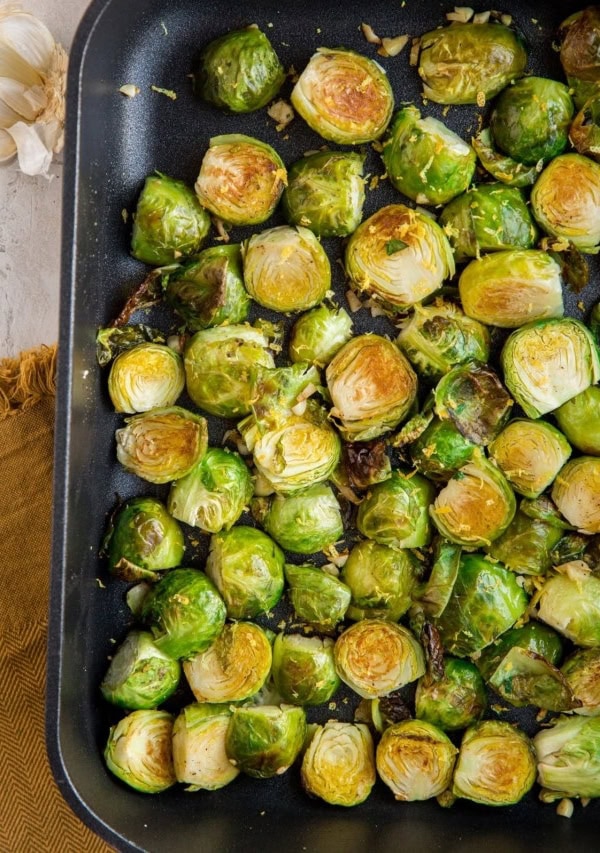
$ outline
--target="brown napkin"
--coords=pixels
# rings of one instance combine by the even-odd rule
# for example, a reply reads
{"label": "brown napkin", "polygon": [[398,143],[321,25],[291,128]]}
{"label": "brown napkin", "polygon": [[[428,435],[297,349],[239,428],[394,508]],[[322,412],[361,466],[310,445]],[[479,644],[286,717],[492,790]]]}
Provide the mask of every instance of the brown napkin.
{"label": "brown napkin", "polygon": [[44,725],[46,651],[50,550],[52,468],[56,347],[43,347],[23,354],[19,358],[0,360],[0,780],[0,853],[58,853],[106,853],[112,849],[80,822],[64,801],[53,779],[46,755]]}

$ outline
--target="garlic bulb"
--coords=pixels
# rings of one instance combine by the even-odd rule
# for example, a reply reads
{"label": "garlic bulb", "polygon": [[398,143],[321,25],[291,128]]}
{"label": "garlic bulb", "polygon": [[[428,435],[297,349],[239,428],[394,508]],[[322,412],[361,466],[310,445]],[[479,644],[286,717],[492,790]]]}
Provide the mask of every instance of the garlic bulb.
{"label": "garlic bulb", "polygon": [[62,150],[65,108],[64,99],[68,57],[63,48],[55,42],[50,32],[42,22],[22,9],[21,4],[11,2],[0,5],[0,163],[7,162],[17,155],[20,170],[29,175],[46,175],[54,154]]}

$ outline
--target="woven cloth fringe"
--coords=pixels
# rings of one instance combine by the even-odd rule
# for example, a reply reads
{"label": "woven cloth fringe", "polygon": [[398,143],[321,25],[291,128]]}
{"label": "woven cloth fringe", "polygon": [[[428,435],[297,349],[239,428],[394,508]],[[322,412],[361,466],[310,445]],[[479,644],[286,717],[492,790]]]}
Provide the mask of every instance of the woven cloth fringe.
{"label": "woven cloth fringe", "polygon": [[56,384],[57,345],[43,346],[23,352],[16,358],[7,358],[0,360],[0,421],[36,405],[42,398],[55,395]]}

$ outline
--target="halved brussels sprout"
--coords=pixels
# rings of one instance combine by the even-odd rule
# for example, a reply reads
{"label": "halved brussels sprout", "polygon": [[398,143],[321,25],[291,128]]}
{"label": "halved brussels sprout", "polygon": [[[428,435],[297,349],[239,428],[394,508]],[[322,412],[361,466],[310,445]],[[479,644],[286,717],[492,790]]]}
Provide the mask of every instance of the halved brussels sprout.
{"label": "halved brussels sprout", "polygon": [[369,795],[376,780],[374,747],[371,733],[366,725],[329,720],[324,726],[317,726],[303,759],[301,771],[302,784],[308,793],[334,805],[349,807],[357,805],[365,801]]}
{"label": "halved brussels sprout", "polygon": [[184,363],[186,375],[187,390],[194,403],[211,414],[223,417],[236,418],[250,413],[254,392],[254,386],[264,368],[274,368],[273,356],[269,350],[269,336],[261,329],[246,325],[232,325],[212,328],[197,332],[189,341],[185,351]]}
{"label": "halved brussels sprout", "polygon": [[461,558],[458,574],[449,601],[441,614],[435,622],[445,649],[453,655],[464,657],[480,651],[489,645],[512,626],[526,610],[528,599],[514,574],[499,564],[479,554],[465,554]]}
{"label": "halved brussels sprout", "polygon": [[431,618],[439,617],[448,604],[459,573],[462,550],[461,546],[456,545],[438,537],[432,550],[433,562],[430,574],[426,582],[419,587],[414,595],[415,603],[422,608],[425,615]]}
{"label": "halved brussels sprout", "polygon": [[321,151],[304,156],[293,164],[288,171],[288,184],[282,196],[282,209],[287,222],[292,225],[304,226],[320,237],[348,236],[357,228],[361,221],[365,195],[363,172],[365,155],[351,152],[335,151]]}
{"label": "halved brussels sprout", "polygon": [[600,533],[600,457],[582,456],[567,463],[561,470],[552,487],[552,497],[559,510],[569,523],[585,534],[595,534]]}
{"label": "halved brussels sprout", "polygon": [[233,619],[252,619],[260,613],[268,611],[277,604],[282,595],[284,584],[283,568],[284,564],[284,555],[278,546],[263,532],[254,528],[241,525],[212,536],[209,554],[206,565],[206,572],[215,584],[226,604],[229,617]]}
{"label": "halved brussels sprout", "polygon": [[535,598],[536,611],[535,616],[578,645],[588,649],[600,645],[600,579],[592,574],[587,564],[581,561],[576,561],[561,567],[564,571],[548,578]]}
{"label": "halved brussels sprout", "polygon": [[146,412],[155,408],[164,408],[173,406],[185,387],[185,377],[181,357],[167,346],[153,343],[143,343],[119,354],[111,365],[108,381],[108,392],[116,412],[133,413]]}
{"label": "halved brussels sprout", "polygon": [[321,550],[334,543],[343,536],[344,530],[340,507],[332,489],[323,483],[319,483],[300,492],[296,492],[290,495],[278,495],[270,499],[264,499],[264,506],[257,507],[257,518],[270,536],[285,550],[303,554],[311,554]]}
{"label": "halved brussels sprout", "polygon": [[202,704],[194,703],[183,708],[174,722],[172,743],[174,768],[177,781],[187,785],[186,791],[217,790],[232,782],[241,772],[230,763],[225,750],[225,739],[232,713],[229,704]]}
{"label": "halved brussels sprout", "polygon": [[135,258],[146,263],[158,266],[165,265],[184,257],[196,254],[200,249],[210,229],[210,218],[191,189],[183,182],[159,173],[147,177],[137,203],[136,211],[134,215],[131,248],[132,253]]}
{"label": "halved brussels sprout", "polygon": [[235,226],[260,224],[270,217],[276,207],[287,181],[287,173],[282,160],[273,148],[260,140],[240,134],[230,134],[210,138],[209,148],[204,156],[195,186],[195,190],[200,202],[205,208],[225,222]]}
{"label": "halved brussels sprout", "polygon": [[184,265],[164,276],[163,283],[168,303],[183,319],[190,330],[195,331],[218,325],[240,323],[247,319],[250,299],[244,287],[240,246],[236,244],[222,246],[215,246],[201,252],[196,261]]}
{"label": "halved brussels sprout", "polygon": [[562,537],[562,530],[537,519],[533,519],[518,511],[506,531],[486,549],[492,557],[502,563],[508,568],[522,575],[538,575],[545,574],[553,564],[553,550]]}
{"label": "halved brussels sprout", "polygon": [[589,156],[596,161],[600,160],[600,100],[599,93],[597,92],[585,102],[573,120],[569,129],[569,139],[578,153]]}
{"label": "halved brussels sprout", "polygon": [[247,28],[231,31],[210,42],[202,51],[199,63],[193,74],[194,92],[210,103],[235,113],[247,113],[260,109],[275,97],[285,79],[285,72],[267,36],[255,24]]}
{"label": "halved brussels sprout", "polygon": [[582,252],[595,253],[600,242],[600,165],[586,157],[575,153],[559,155],[547,165],[535,183],[531,196],[532,211],[537,222],[548,234],[571,243]]}
{"label": "halved brussels sprout", "polygon": [[516,187],[505,186],[501,183],[477,185],[449,203],[442,212],[439,220],[453,248],[456,260],[460,262],[470,258],[479,258],[482,253],[519,248],[528,249],[534,247],[537,231],[522,191]]}
{"label": "halved brussels sprout", "polygon": [[185,547],[184,537],[180,527],[159,500],[149,497],[135,497],[127,501],[116,509],[110,519],[101,550],[107,555],[110,572],[126,580],[133,581],[142,578],[153,579],[157,570],[172,568],[178,566],[183,558]]}
{"label": "halved brussels sprout", "polygon": [[452,794],[484,805],[497,806],[511,805],[520,801],[533,785],[536,777],[536,763],[532,743],[525,733],[507,722],[498,720],[485,720],[469,728],[463,737],[454,775]]}
{"label": "halved brussels sprout", "polygon": [[489,334],[484,325],[467,316],[453,303],[440,301],[428,306],[416,305],[408,322],[403,326],[397,341],[400,348],[406,355],[420,375],[429,378],[439,378],[456,366],[473,360],[485,362],[489,359],[490,345]]}
{"label": "halved brussels sprout", "polygon": [[521,418],[511,421],[489,446],[489,452],[492,458],[517,492],[528,498],[537,498],[553,482],[560,470],[571,455],[571,448],[561,431],[542,420],[533,421]]}
{"label": "halved brussels sprout", "polygon": [[226,738],[226,749],[230,762],[241,771],[255,778],[263,779],[284,773],[294,763],[302,748],[306,734],[306,717],[303,708],[287,705],[276,706],[264,705],[262,706],[234,707]]}
{"label": "halved brussels sprout", "polygon": [[253,492],[253,483],[248,467],[239,454],[221,448],[209,448],[200,461],[188,474],[173,483],[169,494],[168,507],[170,514],[175,518],[209,533],[216,533],[229,528],[236,522],[251,499]]}
{"label": "halved brussels sprout", "polygon": [[225,626],[220,634],[209,648],[185,661],[183,665],[184,672],[195,699],[199,702],[215,703],[240,701],[251,697],[261,689],[271,670],[272,658],[271,643],[265,632],[256,624],[245,622],[236,622]]}
{"label": "halved brussels sprout", "polygon": [[440,492],[429,510],[432,519],[439,532],[450,541],[467,547],[474,548],[488,545],[496,539],[506,530],[513,519],[516,511],[516,499],[508,482],[502,473],[482,456],[477,456],[460,469]]}
{"label": "halved brussels sprout", "polygon": [[225,624],[226,612],[225,604],[208,577],[201,571],[190,568],[176,568],[163,577],[150,591],[143,601],[141,620],[151,629],[156,647],[172,658],[187,658],[208,648],[220,634]]}
{"label": "halved brussels sprout", "polygon": [[548,161],[564,151],[568,143],[568,132],[574,109],[568,87],[562,83],[542,77],[527,76],[504,89],[495,103],[490,122],[492,132],[496,145],[512,158],[526,165],[536,165],[539,160]]}
{"label": "halved brussels sprout", "polygon": [[488,365],[473,361],[463,365],[459,365],[451,370],[439,381],[434,393],[435,411],[441,420],[451,420],[464,437],[476,444],[485,446],[491,442],[503,427],[509,417],[513,402],[494,370]]}
{"label": "halved brussels sprout", "polygon": [[446,735],[436,726],[421,720],[405,720],[385,729],[376,750],[376,764],[379,775],[383,781],[392,791],[397,801],[421,801],[437,796],[446,790],[450,785],[456,757],[458,751]]}
{"label": "halved brussels sprout", "polygon": [[472,144],[482,166],[494,179],[512,188],[521,188],[530,186],[534,184],[542,168],[542,163],[531,166],[526,166],[510,157],[499,152],[493,147],[491,132],[489,128],[485,128],[472,138]]}
{"label": "halved brussels sprout", "polygon": [[548,627],[535,621],[530,621],[520,627],[508,630],[496,641],[485,649],[477,659],[477,666],[484,679],[489,680],[511,650],[516,647],[532,652],[546,660],[555,667],[559,665],[563,655],[563,644],[561,639],[555,631]]}
{"label": "halved brussels sprout", "polygon": [[406,475],[396,469],[388,479],[373,486],[359,506],[356,525],[359,531],[365,536],[381,544],[397,548],[419,548],[428,544],[431,530],[428,510],[435,492],[432,484],[422,476],[413,472]]}
{"label": "halved brussels sprout", "polygon": [[[559,34],[561,38],[560,53],[560,60],[569,83],[575,90],[574,98],[578,106],[583,106],[578,99],[578,95],[581,88],[596,87],[600,80],[600,63],[597,50],[598,33],[600,29],[600,9],[596,6],[590,6],[569,16],[560,26]],[[583,100],[588,100],[584,94]]]}
{"label": "halved brussels sprout", "polygon": [[562,716],[555,719],[551,727],[540,730],[533,739],[533,743],[537,757],[538,783],[543,787],[539,797],[545,802],[566,798],[587,798],[600,796],[600,717]]}
{"label": "halved brussels sprout", "polygon": [[413,464],[419,471],[432,480],[446,481],[461,468],[472,458],[477,446],[462,435],[452,421],[440,420],[435,417],[430,424],[411,446],[410,453]]}
{"label": "halved brussels sprout", "polygon": [[522,327],[511,334],[505,344],[501,354],[501,363],[507,387],[528,417],[535,419],[557,408],[589,387],[600,379],[600,362],[594,339],[589,331],[583,324],[571,317],[559,319],[540,320]]}
{"label": "halved brussels sprout", "polygon": [[380,619],[367,619],[356,623],[342,633],[336,641],[334,652],[336,669],[341,679],[359,695],[365,698],[384,696],[417,679],[426,672],[423,649],[412,633],[407,629],[400,625]]}
{"label": "halved brussels sprout", "polygon": [[313,130],[325,139],[340,144],[357,145],[377,139],[386,129],[393,111],[394,99],[391,87],[385,72],[377,63],[352,50],[322,48],[317,50],[298,79],[291,95],[291,101],[294,108]]}
{"label": "halved brussels sprout", "polygon": [[435,678],[430,674],[426,674],[418,681],[415,699],[415,711],[418,718],[443,730],[452,731],[463,729],[478,721],[487,707],[487,698],[483,680],[476,666],[469,661],[448,657],[443,661],[444,671],[442,678]]}
{"label": "halved brussels sprout", "polygon": [[382,156],[386,171],[393,186],[406,196],[419,204],[443,205],[467,189],[473,177],[476,163],[475,151],[466,142],[443,123],[431,116],[421,118],[421,112],[413,105],[407,105],[397,112],[390,126],[387,137],[383,144]]}
{"label": "halved brussels sprout", "polygon": [[328,701],[335,694],[341,683],[335,669],[333,652],[334,642],[331,638],[308,637],[297,634],[280,634],[276,636],[273,648],[273,668],[272,677],[277,690],[284,701],[298,705],[317,705]]}
{"label": "halved brussels sprout", "polygon": [[345,309],[332,305],[323,304],[304,314],[297,320],[292,328],[289,347],[289,356],[293,363],[307,362],[318,367],[325,367],[342,346],[352,338],[352,321]]}
{"label": "halved brussels sprout", "polygon": [[455,23],[432,31],[421,36],[418,73],[423,81],[424,96],[435,102],[445,104],[479,104],[494,96],[513,80],[523,75],[527,61],[527,55],[523,42],[516,32],[499,23]]}
{"label": "halved brussels sprout", "polygon": [[351,591],[348,586],[333,576],[315,566],[285,564],[285,577],[289,587],[289,597],[296,617],[324,633],[332,633],[338,623],[343,620],[351,600]]}
{"label": "halved brussels sprout", "polygon": [[586,716],[600,716],[600,647],[577,651],[567,659],[561,668],[561,670],[575,697],[581,704],[574,709],[576,713]]}
{"label": "halved brussels sprout", "polygon": [[562,317],[564,313],[561,267],[548,253],[534,249],[513,249],[493,253],[472,261],[463,271],[459,280],[459,291],[464,311],[468,316],[485,324],[508,328],[515,328],[538,319]]}
{"label": "halved brussels sprout", "polygon": [[382,208],[362,223],[350,238],[346,248],[345,267],[352,286],[360,293],[364,293],[383,303],[385,307],[394,313],[421,301],[439,289],[444,280],[454,275],[455,269],[453,254],[444,231],[432,218],[401,204],[394,204]]}
{"label": "halved brussels sprout", "polygon": [[190,471],[203,456],[208,446],[208,431],[206,419],[178,406],[160,408],[126,419],[127,426],[116,431],[117,459],[128,470],[145,480],[157,484],[161,484],[180,478]]}
{"label": "halved brussels sprout", "polygon": [[133,710],[155,708],[168,698],[176,689],[180,680],[181,668],[179,662],[169,657],[154,644],[152,634],[145,631],[134,630],[130,632],[114,654],[100,687],[101,692],[105,700],[121,707]]}
{"label": "halved brussels sprout", "polygon": [[333,405],[329,415],[339,424],[340,431],[346,440],[361,441],[377,437],[395,427],[408,413],[416,397],[417,379],[407,360],[394,343],[378,335],[366,334],[355,337],[342,347],[327,367],[326,379]]}
{"label": "halved brussels sprout", "polygon": [[327,254],[311,230],[303,227],[279,226],[250,237],[242,246],[245,286],[251,297],[261,306],[284,313],[307,310],[321,302],[329,291],[331,284],[331,271]]}
{"label": "halved brussels sprout", "polygon": [[596,386],[591,386],[585,390],[569,400],[553,412],[560,428],[572,444],[583,453],[600,457],[600,388]]}
{"label": "halved brussels sprout", "polygon": [[162,710],[136,710],[111,727],[104,752],[104,756],[108,769],[123,782],[138,791],[145,793],[160,793],[175,784],[176,779],[173,767],[171,742],[173,723],[172,715]]}
{"label": "halved brussels sprout", "polygon": [[352,598],[346,617],[356,622],[368,618],[377,618],[397,622],[408,610],[412,603],[411,596],[417,576],[418,560],[408,551],[400,551],[372,541],[361,541],[353,547],[342,570],[342,579],[351,590]]}

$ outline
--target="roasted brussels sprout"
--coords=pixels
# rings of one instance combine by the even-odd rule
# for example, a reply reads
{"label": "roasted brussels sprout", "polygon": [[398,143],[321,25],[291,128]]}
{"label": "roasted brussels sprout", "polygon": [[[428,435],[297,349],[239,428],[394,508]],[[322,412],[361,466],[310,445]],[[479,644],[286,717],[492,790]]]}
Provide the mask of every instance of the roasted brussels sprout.
{"label": "roasted brussels sprout", "polygon": [[159,793],[174,785],[177,780],[173,768],[171,740],[172,736],[173,720],[171,714],[160,710],[136,710],[111,727],[104,753],[106,764],[109,770],[122,781],[136,790],[145,793]]}
{"label": "roasted brussels sprout", "polygon": [[209,533],[216,533],[232,527],[248,504],[253,494],[253,483],[248,467],[239,454],[221,448],[209,448],[200,461],[188,474],[173,483],[169,494],[168,507],[170,514],[175,518]]}
{"label": "roasted brussels sprout", "polygon": [[228,784],[238,776],[240,771],[230,763],[225,750],[225,738],[232,712],[228,704],[201,704],[195,703],[184,707],[175,720],[173,727],[173,763],[177,781],[187,785],[186,791],[216,790]]}
{"label": "roasted brussels sprout", "polygon": [[568,132],[574,109],[568,87],[562,83],[542,77],[529,76],[518,80],[501,93],[495,103],[490,122],[492,132],[496,145],[509,156],[526,165],[536,165],[540,159],[547,162],[564,151],[568,143]]}
{"label": "roasted brussels sprout", "polygon": [[321,151],[304,156],[293,164],[288,171],[288,183],[282,197],[282,205],[284,216],[289,224],[307,227],[319,237],[349,236],[361,222],[365,194],[363,171],[365,156],[357,153],[338,151]]}
{"label": "roasted brussels sprout", "polygon": [[365,536],[383,545],[388,545],[394,548],[419,548],[428,544],[430,537],[430,523],[428,509],[434,495],[434,489],[431,483],[420,475],[413,472],[406,475],[396,469],[388,479],[373,486],[359,506],[356,525],[359,531]]}
{"label": "roasted brussels sprout", "polygon": [[190,340],[185,351],[184,361],[188,393],[196,405],[214,415],[223,417],[236,418],[250,413],[254,392],[254,386],[263,369],[274,367],[273,357],[269,349],[269,338],[262,329],[246,325],[231,325],[202,330],[196,333]]}
{"label": "roasted brussels sprout", "polygon": [[528,498],[537,498],[552,483],[571,454],[571,449],[563,434],[553,426],[541,420],[533,421],[521,418],[511,421],[489,446],[489,454],[517,492]]}
{"label": "roasted brussels sprout", "polygon": [[563,674],[576,699],[581,703],[574,709],[576,713],[586,716],[600,716],[600,647],[577,651],[567,659],[561,668]]}
{"label": "roasted brussels sprout", "polygon": [[580,108],[583,104],[579,99],[587,100],[586,91],[597,87],[600,80],[600,63],[597,50],[598,33],[600,29],[600,10],[597,5],[588,7],[568,17],[561,25],[559,33],[561,38],[560,53],[560,58],[562,66],[570,86],[575,89],[574,96],[576,103]]}
{"label": "roasted brussels sprout", "polygon": [[121,353],[112,363],[108,380],[108,389],[115,411],[126,413],[141,413],[157,408],[173,406],[185,387],[185,378],[181,357],[167,346],[153,343],[143,343]]}
{"label": "roasted brussels sprout", "polygon": [[253,432],[264,433],[268,427],[277,426],[292,413],[304,413],[308,405],[307,400],[317,391],[321,390],[320,374],[316,367],[303,363],[296,363],[289,366],[263,371],[255,387],[252,409],[254,417],[252,428],[246,427],[246,431],[252,436]]}
{"label": "roasted brussels sprout", "polygon": [[534,419],[554,410],[589,387],[600,379],[600,361],[594,340],[588,329],[581,322],[569,317],[561,319],[540,320],[522,327],[511,334],[505,344],[501,354],[501,362],[507,387],[527,416]]}
{"label": "roasted brussels sprout", "polygon": [[519,511],[531,518],[538,519],[546,523],[563,531],[572,531],[573,527],[564,519],[551,499],[547,495],[542,495],[538,498],[521,500]]}
{"label": "roasted brussels sprout", "polygon": [[378,773],[384,782],[392,791],[397,801],[421,801],[437,796],[446,790],[451,783],[457,749],[441,730],[428,722],[420,720],[405,720],[385,729],[376,750],[376,764]]}
{"label": "roasted brussels sprout", "polygon": [[380,66],[368,58],[349,50],[339,49],[319,48],[299,77],[291,95],[291,101],[294,108],[313,130],[325,139],[340,144],[357,145],[377,139],[386,129],[392,114],[394,103],[392,89],[385,73]]}
{"label": "roasted brussels sprout", "polygon": [[458,574],[448,603],[436,621],[444,648],[453,655],[464,657],[480,651],[490,644],[511,627],[523,614],[527,606],[527,597],[514,574],[499,564],[479,554],[465,554],[461,558]]}
{"label": "roasted brussels sprout", "polygon": [[412,633],[407,629],[400,625],[380,619],[368,619],[356,623],[342,633],[336,641],[334,652],[336,669],[341,679],[357,693],[364,698],[384,696],[417,679],[426,672],[423,649]]}
{"label": "roasted brussels sprout", "polygon": [[285,72],[267,36],[255,24],[246,28],[229,32],[211,42],[203,49],[198,65],[193,74],[194,92],[213,105],[237,113],[247,113],[260,109],[275,97],[285,78]]}
{"label": "roasted brussels sprout", "polygon": [[142,610],[142,621],[151,629],[156,647],[172,658],[187,658],[208,648],[221,632],[225,623],[226,609],[222,599],[208,577],[201,571],[190,568],[176,568],[163,577],[151,590],[144,600]]}
{"label": "roasted brussels sprout", "polygon": [[282,160],[272,147],[257,139],[239,134],[229,134],[211,138],[196,181],[195,190],[201,204],[213,214],[225,222],[235,226],[260,224],[270,217],[276,207],[287,181],[287,173]]}
{"label": "roasted brussels sprout", "polygon": [[149,497],[135,497],[127,501],[116,509],[110,519],[101,551],[107,555],[110,572],[126,580],[133,581],[143,578],[153,579],[157,570],[173,568],[180,564],[185,550],[184,538],[181,529],[159,500]]}
{"label": "roasted brussels sprout", "polygon": [[467,729],[463,737],[455,770],[452,790],[455,796],[465,798],[481,804],[493,806],[505,806],[519,802],[535,783],[536,765],[533,747],[526,734],[509,723],[498,720],[484,720]]}
{"label": "roasted brussels sprout", "polygon": [[415,602],[423,611],[424,615],[433,618],[440,616],[448,604],[459,572],[462,550],[461,546],[455,545],[438,536],[432,549],[433,559],[431,570],[426,582],[417,589],[414,595]]}
{"label": "roasted brussels sprout", "polygon": [[587,534],[595,534],[600,533],[600,458],[590,456],[582,456],[567,463],[561,470],[552,487],[552,498],[561,513],[567,520],[571,524],[581,532]]}
{"label": "roasted brussels sprout", "polygon": [[538,575],[545,574],[553,564],[553,550],[562,538],[562,530],[537,519],[533,519],[518,511],[506,531],[486,549],[491,556],[513,571],[523,575]]}
{"label": "roasted brussels sprout", "polygon": [[457,23],[428,32],[421,37],[418,73],[423,81],[424,96],[435,102],[445,104],[477,104],[481,107],[485,101],[498,93],[513,80],[523,75],[527,61],[527,53],[519,36],[511,29],[499,23]]}
{"label": "roasted brussels sprout", "polygon": [[459,280],[459,290],[464,311],[468,316],[485,324],[508,328],[516,328],[534,320],[563,317],[564,312],[561,270],[560,266],[548,253],[534,249],[514,249],[495,252],[473,261],[464,269]]}
{"label": "roasted brussels sprout", "polygon": [[583,561],[576,561],[561,567],[563,571],[549,577],[535,599],[536,609],[535,616],[578,645],[585,648],[600,646],[600,579],[591,573],[590,568]]}
{"label": "roasted brussels sprout", "polygon": [[410,453],[413,464],[419,471],[432,480],[446,481],[472,458],[477,446],[462,435],[452,421],[441,420],[434,418],[431,423],[411,446]]}
{"label": "roasted brussels sprout", "polygon": [[483,457],[478,455],[456,472],[439,494],[430,508],[430,515],[439,532],[450,541],[467,547],[474,548],[488,545],[496,539],[507,529],[516,512],[516,500],[508,482],[502,473]]}
{"label": "roasted brussels sprout", "polygon": [[530,186],[534,184],[543,166],[541,161],[534,166],[526,166],[510,157],[499,152],[494,148],[490,128],[485,128],[472,138],[472,144],[483,167],[494,179],[512,188],[521,188]]}
{"label": "roasted brussels sprout", "polygon": [[444,231],[432,218],[401,204],[384,206],[360,225],[348,241],[345,258],[345,269],[353,288],[383,303],[384,307],[394,313],[421,301],[439,289],[445,279],[451,277],[455,270],[453,254]]}
{"label": "roasted brussels sprout", "polygon": [[146,263],[158,266],[169,264],[181,258],[197,254],[206,238],[210,228],[210,219],[191,189],[183,182],[159,173],[147,177],[138,200],[133,222],[131,250],[135,258]]}
{"label": "roasted brussels sprout", "polygon": [[581,108],[571,123],[569,130],[569,138],[573,146],[580,154],[589,156],[596,161],[600,161],[600,92],[596,92]]}
{"label": "roasted brussels sprout", "polygon": [[535,183],[531,196],[531,204],[534,217],[542,228],[550,235],[571,243],[582,252],[595,253],[600,242],[600,165],[586,157],[575,153],[559,155],[547,165]]}
{"label": "roasted brussels sprout", "polygon": [[537,236],[537,231],[521,189],[506,186],[501,183],[477,185],[449,203],[442,211],[439,221],[453,248],[456,260],[460,262],[470,258],[479,258],[482,253],[512,249],[529,249],[533,247]]}
{"label": "roasted brussels sprout", "polygon": [[181,668],[179,662],[169,657],[154,644],[151,632],[135,630],[130,632],[114,654],[108,669],[100,686],[101,693],[108,702],[132,710],[155,708],[168,698],[176,689],[180,680]]}
{"label": "roasted brussels sprout", "polygon": [[319,367],[325,367],[342,346],[349,341],[352,336],[352,321],[345,309],[332,305],[323,304],[300,316],[292,328],[289,349],[289,355],[292,362],[297,363],[303,362],[313,364]]}
{"label": "roasted brussels sprout", "polygon": [[250,300],[244,287],[240,247],[237,243],[224,246],[215,246],[201,252],[196,261],[184,265],[165,275],[163,280],[169,305],[182,317],[190,330],[195,331],[218,325],[240,323],[247,319]]}
{"label": "roasted brussels sprout", "polygon": [[180,407],[173,407],[160,408],[126,419],[127,426],[116,431],[117,459],[128,470],[145,480],[157,484],[161,484],[180,478],[190,471],[203,456],[207,448],[208,440],[207,422],[204,418]]}
{"label": "roasted brussels sprout", "polygon": [[530,621],[520,627],[511,629],[502,634],[500,638],[485,649],[477,659],[477,666],[485,680],[489,680],[512,648],[519,648],[533,652],[542,657],[554,666],[559,666],[563,653],[563,642],[557,633],[548,627],[535,621]]}
{"label": "roasted brussels sprout", "polygon": [[406,358],[392,342],[378,335],[366,334],[355,337],[341,348],[327,367],[326,379],[333,405],[330,413],[346,440],[362,441],[374,438],[395,427],[408,413],[416,397],[417,379]]}
{"label": "roasted brussels sprout", "polygon": [[210,550],[206,565],[206,571],[223,597],[229,617],[233,619],[250,619],[261,613],[269,610],[276,605],[282,595],[284,584],[283,568],[284,564],[284,556],[279,547],[262,531],[241,525],[212,536]]}
{"label": "roasted brussels sprout", "polygon": [[296,617],[324,633],[332,633],[338,623],[343,620],[351,600],[351,591],[347,585],[317,566],[285,564],[285,578],[289,587],[289,597]]}
{"label": "roasted brussels sprout", "polygon": [[330,720],[323,726],[317,726],[303,759],[301,771],[302,784],[310,795],[318,797],[331,804],[348,807],[360,804],[367,799],[376,780],[374,747],[371,733],[366,725],[349,723]]}
{"label": "roasted brussels sprout", "polygon": [[344,529],[339,504],[331,488],[327,484],[319,483],[305,490],[288,495],[278,495],[272,498],[261,499],[261,504],[254,509],[260,522],[270,536],[285,550],[303,554],[312,554],[334,543],[343,536]]}
{"label": "roasted brussels sprout", "polygon": [[184,662],[183,667],[186,678],[197,702],[217,703],[241,701],[254,695],[261,689],[271,670],[272,657],[271,644],[265,632],[257,625],[247,622],[236,622],[225,626],[220,634],[209,648]]}
{"label": "roasted brussels sprout", "polygon": [[513,402],[494,370],[487,365],[472,361],[464,365],[459,365],[448,372],[439,382],[434,391],[435,411],[441,420],[451,420],[464,437],[478,445],[488,445],[502,429],[509,417]]}
{"label": "roasted brussels sprout", "polygon": [[600,717],[562,716],[554,720],[551,727],[540,730],[533,739],[533,743],[537,757],[538,783],[543,787],[539,797],[546,803],[557,799],[568,798],[600,797]]}
{"label": "roasted brussels sprout", "polygon": [[279,633],[275,639],[273,647],[273,669],[272,676],[276,689],[284,701],[297,705],[316,705],[326,702],[335,694],[341,683],[335,669],[333,653],[334,641],[330,638],[307,637],[299,634],[285,634]]}
{"label": "roasted brussels sprout", "polygon": [[576,395],[553,412],[560,428],[572,444],[583,453],[600,457],[600,389],[596,386],[591,386],[584,391]]}
{"label": "roasted brussels sprout", "polygon": [[387,137],[383,144],[382,156],[386,171],[393,186],[406,196],[419,204],[443,205],[467,189],[475,172],[476,156],[474,150],[460,137],[440,121],[430,116],[422,118],[421,113],[414,105],[407,105],[397,112],[390,126]]}
{"label": "roasted brussels sprout", "polygon": [[342,579],[351,590],[352,598],[347,613],[347,618],[356,621],[367,618],[377,618],[397,622],[407,611],[411,604],[411,595],[416,581],[418,562],[409,551],[400,551],[372,541],[361,541],[353,547],[342,570]]}
{"label": "roasted brussels sprout", "polygon": [[473,360],[484,362],[488,360],[490,349],[489,334],[485,326],[464,314],[457,306],[449,302],[438,302],[427,306],[416,305],[410,319],[403,327],[397,340],[398,344],[420,375],[429,378],[439,378],[456,366]]}
{"label": "roasted brussels sprout", "polygon": [[334,482],[340,489],[347,484],[360,490],[365,490],[372,486],[389,478],[392,472],[390,458],[387,453],[386,441],[382,439],[376,439],[369,442],[346,442],[343,446],[343,463],[336,473]]}
{"label": "roasted brussels sprout", "polygon": [[264,705],[234,708],[226,738],[226,749],[229,759],[234,766],[252,777],[263,779],[284,773],[294,763],[302,748],[306,733],[306,718],[303,708],[287,705],[276,706]]}
{"label": "roasted brussels sprout", "polygon": [[448,657],[443,662],[444,672],[442,678],[435,678],[430,674],[426,674],[418,681],[415,699],[416,717],[443,730],[451,731],[463,729],[478,721],[487,707],[487,698],[483,680],[476,666],[469,661]]}
{"label": "roasted brussels sprout", "polygon": [[327,254],[311,230],[303,227],[279,226],[250,237],[243,245],[244,277],[246,288],[252,298],[262,306],[280,312],[294,312],[306,310],[320,303],[328,293],[331,285],[331,271]]}

